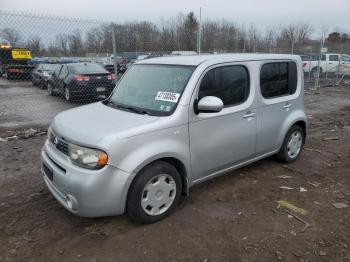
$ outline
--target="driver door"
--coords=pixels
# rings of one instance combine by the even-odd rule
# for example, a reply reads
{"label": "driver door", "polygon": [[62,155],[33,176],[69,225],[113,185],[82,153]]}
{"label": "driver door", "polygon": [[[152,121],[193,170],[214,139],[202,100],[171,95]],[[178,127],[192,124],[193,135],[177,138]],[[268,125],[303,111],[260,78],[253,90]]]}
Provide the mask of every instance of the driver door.
{"label": "driver door", "polygon": [[213,176],[217,173],[254,157],[255,152],[257,124],[255,108],[252,108],[255,90],[255,86],[250,83],[248,65],[229,65],[227,66],[220,66],[207,70],[196,91],[193,100],[191,104],[195,104],[196,99],[200,100],[203,96],[215,96],[219,98],[223,101],[224,107],[221,112],[213,113],[201,113],[195,114],[193,108],[190,111],[189,133],[190,139],[190,146],[192,173],[192,182],[197,182],[206,178]]}

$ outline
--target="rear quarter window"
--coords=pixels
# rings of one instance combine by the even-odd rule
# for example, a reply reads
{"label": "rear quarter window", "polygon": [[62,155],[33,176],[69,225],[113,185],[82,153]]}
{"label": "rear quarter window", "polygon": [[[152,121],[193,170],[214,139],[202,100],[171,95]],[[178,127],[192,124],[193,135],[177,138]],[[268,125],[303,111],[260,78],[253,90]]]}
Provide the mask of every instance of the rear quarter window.
{"label": "rear quarter window", "polygon": [[290,61],[286,62],[273,62],[264,64],[261,69],[260,76],[260,83],[261,93],[264,98],[268,99],[291,95],[295,93],[297,85],[297,67],[295,62]]}

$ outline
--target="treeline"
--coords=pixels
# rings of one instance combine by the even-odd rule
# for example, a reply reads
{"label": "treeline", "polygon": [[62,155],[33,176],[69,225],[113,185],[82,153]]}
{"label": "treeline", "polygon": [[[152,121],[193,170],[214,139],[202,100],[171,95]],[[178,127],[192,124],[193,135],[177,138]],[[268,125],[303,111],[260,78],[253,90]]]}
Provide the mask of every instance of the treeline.
{"label": "treeline", "polygon": [[[319,47],[317,39],[311,39],[315,29],[308,24],[301,23],[271,27],[262,33],[255,25],[240,25],[228,20],[204,20],[200,29],[198,19],[192,11],[186,15],[182,14],[156,23],[146,21],[142,22],[130,22],[122,24],[102,24],[88,30],[82,26],[69,33],[60,34],[56,35],[54,40],[44,43],[42,36],[33,36],[25,40],[16,28],[5,28],[0,31],[0,39],[15,46],[23,45],[29,48],[34,55],[61,56],[84,56],[88,53],[112,53],[112,31],[115,30],[116,40],[116,45],[118,52],[167,52],[175,50],[197,50],[199,29],[201,32],[201,51],[206,52],[271,52],[275,53],[286,52],[294,53],[311,51],[305,47],[312,44]],[[345,43],[350,44],[350,37],[347,33],[333,32],[327,36],[327,41],[335,43]]]}

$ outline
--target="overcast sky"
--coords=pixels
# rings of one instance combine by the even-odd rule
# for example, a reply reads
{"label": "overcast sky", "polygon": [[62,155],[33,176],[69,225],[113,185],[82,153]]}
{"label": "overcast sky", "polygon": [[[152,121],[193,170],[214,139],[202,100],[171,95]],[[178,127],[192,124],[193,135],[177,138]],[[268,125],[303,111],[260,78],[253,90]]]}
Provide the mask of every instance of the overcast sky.
{"label": "overcast sky", "polygon": [[216,19],[224,18],[240,23],[253,24],[262,30],[269,26],[292,23],[307,22],[311,24],[317,33],[322,25],[328,26],[329,30],[341,30],[350,32],[350,0],[242,0],[240,1],[218,0],[133,0],[61,0],[57,1],[49,0],[0,0],[0,11],[20,11],[32,13],[64,16],[95,19],[102,19],[108,21],[113,21],[121,23],[134,20],[149,20],[157,23],[162,18],[166,18],[174,16],[180,12],[186,13],[192,11],[198,16],[200,6],[202,10],[203,19],[207,18]]}

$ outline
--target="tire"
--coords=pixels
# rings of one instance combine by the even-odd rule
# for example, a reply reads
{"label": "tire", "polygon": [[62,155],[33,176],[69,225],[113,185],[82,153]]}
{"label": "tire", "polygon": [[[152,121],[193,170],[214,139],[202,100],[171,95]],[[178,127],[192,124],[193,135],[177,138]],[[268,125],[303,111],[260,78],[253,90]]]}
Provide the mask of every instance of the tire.
{"label": "tire", "polygon": [[50,96],[55,96],[56,93],[55,93],[54,89],[51,84],[48,83],[47,87],[47,91]]}
{"label": "tire", "polygon": [[297,125],[293,125],[289,130],[286,135],[282,146],[277,156],[280,161],[284,163],[291,163],[297,160],[303,148],[303,146],[305,142],[305,135],[303,129],[299,126]]}
{"label": "tire", "polygon": [[[175,210],[181,197],[182,187],[181,177],[175,167],[166,162],[158,161],[144,168],[137,176],[134,180],[128,192],[127,207],[127,211],[130,217],[136,222],[144,224],[149,224],[157,222],[168,216],[170,214]],[[148,198],[152,199],[154,201],[147,201]]]}
{"label": "tire", "polygon": [[64,90],[64,96],[65,100],[69,102],[73,101],[73,97],[74,98],[71,93],[70,89],[67,87],[65,87]]}
{"label": "tire", "polygon": [[4,77],[8,80],[12,80],[12,78],[11,74],[10,74],[7,72],[5,72]]}

